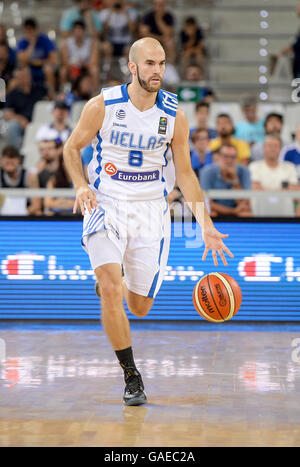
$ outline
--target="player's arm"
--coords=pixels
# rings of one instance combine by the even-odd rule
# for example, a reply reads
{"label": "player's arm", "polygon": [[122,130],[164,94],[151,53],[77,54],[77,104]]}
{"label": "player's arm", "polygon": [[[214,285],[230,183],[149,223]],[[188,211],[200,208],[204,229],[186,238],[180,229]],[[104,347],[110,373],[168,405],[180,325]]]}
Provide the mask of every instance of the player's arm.
{"label": "player's arm", "polygon": [[88,186],[84,173],[80,153],[81,149],[88,145],[95,136],[101,127],[103,122],[105,110],[104,100],[102,94],[101,94],[88,101],[83,110],[80,119],[66,143],[64,147],[63,157],[66,168],[70,176],[76,191],[76,199],[74,205],[73,212],[75,213],[79,206],[83,216],[86,207],[90,213],[98,207],[95,194]]}
{"label": "player's arm", "polygon": [[222,234],[216,230],[206,208],[204,200],[204,196],[197,178],[191,166],[189,143],[189,127],[187,119],[183,111],[178,109],[175,121],[174,133],[171,145],[173,154],[177,183],[184,197],[186,202],[189,202],[193,213],[196,219],[202,228],[202,233],[205,244],[205,250],[202,259],[205,260],[208,252],[211,248],[214,262],[217,266],[217,251],[220,256],[224,264],[228,265],[224,255],[224,250],[230,257],[234,256],[221,240],[229,236]]}

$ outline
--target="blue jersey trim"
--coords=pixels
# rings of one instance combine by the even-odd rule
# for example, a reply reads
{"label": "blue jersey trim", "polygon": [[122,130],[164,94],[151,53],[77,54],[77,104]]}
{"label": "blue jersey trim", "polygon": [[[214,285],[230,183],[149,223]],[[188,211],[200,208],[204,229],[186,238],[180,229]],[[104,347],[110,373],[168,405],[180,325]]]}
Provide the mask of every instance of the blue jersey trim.
{"label": "blue jersey trim", "polygon": [[[166,167],[168,164],[168,160],[166,156],[167,150],[168,152],[169,144],[170,143],[166,143],[166,149],[163,155],[163,156],[165,160],[165,164],[166,165],[162,166],[162,177],[161,179],[162,183],[165,183],[165,179],[163,175],[163,171],[164,167]],[[168,193],[166,189],[165,187],[164,190],[164,195],[165,197],[169,194]]]}
{"label": "blue jersey trim", "polygon": [[107,106],[115,104],[124,102],[128,102],[129,98],[127,87],[128,83],[121,85],[121,87],[122,97],[114,99],[111,99],[105,100],[105,106]]}
{"label": "blue jersey trim", "polygon": [[161,257],[163,249],[164,243],[164,236],[161,240],[160,245],[159,259],[158,260],[159,269],[154,278],[150,289],[148,295],[148,297],[153,298],[155,290],[157,284],[160,271],[160,265]]}
{"label": "blue jersey trim", "polygon": [[96,168],[96,172],[98,175],[98,176],[94,183],[94,186],[97,190],[100,183],[100,174],[102,169],[101,165],[102,159],[101,155],[102,151],[101,142],[102,144],[102,139],[100,135],[100,132],[98,132],[97,135],[98,142],[96,146],[97,154],[98,167]]}

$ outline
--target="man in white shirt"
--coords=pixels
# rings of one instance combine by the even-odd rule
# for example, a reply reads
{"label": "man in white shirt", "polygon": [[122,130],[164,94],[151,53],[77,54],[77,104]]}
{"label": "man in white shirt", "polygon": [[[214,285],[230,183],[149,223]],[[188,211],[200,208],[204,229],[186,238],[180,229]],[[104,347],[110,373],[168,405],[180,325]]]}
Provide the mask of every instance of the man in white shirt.
{"label": "man in white shirt", "polygon": [[282,144],[279,135],[270,135],[266,137],[264,144],[264,159],[259,161],[252,162],[249,166],[252,182],[252,189],[261,190],[279,190],[284,189],[295,190],[299,189],[297,173],[294,164],[286,161],[282,162],[279,159]]}
{"label": "man in white shirt", "polygon": [[[264,144],[264,159],[258,161],[252,162],[249,166],[252,182],[252,190],[269,190],[273,191],[286,190],[299,190],[298,179],[296,169],[293,163],[285,161],[280,161],[280,154],[282,143],[278,134],[266,136]],[[280,198],[273,194],[271,197],[263,196],[252,200],[251,204],[254,215],[275,216],[295,216],[295,209],[293,199],[287,198]],[[299,204],[296,210],[296,216],[300,216]]]}
{"label": "man in white shirt", "polygon": [[128,53],[130,44],[132,41],[136,26],[135,23],[137,19],[137,16],[135,12],[127,8],[123,0],[113,0],[108,8],[103,9],[99,14],[100,19],[104,27],[104,36],[107,46],[110,45],[106,51],[106,58],[112,55],[119,57],[126,56]]}

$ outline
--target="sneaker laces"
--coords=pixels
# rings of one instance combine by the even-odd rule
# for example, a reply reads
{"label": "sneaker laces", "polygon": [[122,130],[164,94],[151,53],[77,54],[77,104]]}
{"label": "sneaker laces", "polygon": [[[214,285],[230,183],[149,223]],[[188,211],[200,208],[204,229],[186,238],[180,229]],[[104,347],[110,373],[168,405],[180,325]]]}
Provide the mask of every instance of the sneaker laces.
{"label": "sneaker laces", "polygon": [[125,370],[124,375],[125,373],[126,390],[131,394],[132,394],[138,391],[142,391],[144,388],[141,376],[139,372],[133,367],[127,367]]}

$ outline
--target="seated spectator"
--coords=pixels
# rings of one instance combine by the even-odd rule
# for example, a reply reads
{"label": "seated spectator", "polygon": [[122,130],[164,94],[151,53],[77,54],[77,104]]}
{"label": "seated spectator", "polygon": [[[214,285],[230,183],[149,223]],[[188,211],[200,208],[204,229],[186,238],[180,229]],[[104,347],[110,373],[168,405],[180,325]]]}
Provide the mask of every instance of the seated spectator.
{"label": "seated spectator", "polygon": [[74,22],[79,20],[84,21],[87,26],[88,34],[95,38],[99,38],[102,31],[102,25],[101,21],[99,17],[99,13],[93,10],[92,5],[92,1],[88,0],[73,0],[74,7],[68,9],[63,13],[60,24],[60,29],[62,38],[70,37]]}
{"label": "seated spectator", "polygon": [[73,81],[83,72],[88,71],[92,77],[93,83],[93,90],[96,92],[99,86],[99,54],[97,41],[86,35],[86,25],[81,19],[74,22],[72,30],[72,35],[64,40],[61,46],[61,59],[62,61],[60,69],[60,77],[61,85],[64,85],[66,82]]}
{"label": "seated spectator", "polygon": [[10,60],[9,53],[9,48],[6,42],[0,42],[0,78],[5,81],[6,89],[7,93],[11,88],[11,81],[12,79],[15,66]]}
{"label": "seated spectator", "polygon": [[[0,186],[3,188],[39,188],[37,175],[27,170],[22,167],[22,159],[18,150],[12,146],[6,146],[2,152],[0,175]],[[1,210],[1,215],[42,215],[41,204],[41,200],[38,198],[34,198],[29,201],[21,196],[19,197],[6,197]]]}
{"label": "seated spectator", "polygon": [[245,116],[245,120],[237,123],[235,126],[235,132],[234,134],[236,138],[243,140],[249,143],[250,145],[257,142],[263,142],[265,133],[264,128],[264,119],[258,119],[257,114],[257,103],[255,98],[247,98],[244,102],[242,108]]}
{"label": "seated spectator", "polygon": [[51,177],[57,172],[59,165],[59,159],[62,149],[62,141],[58,140],[44,140],[39,141],[38,145],[39,151],[41,157],[39,163],[37,167],[37,174],[40,188],[46,188],[47,184]]}
{"label": "seated spectator", "polygon": [[204,38],[203,33],[196,20],[194,17],[187,17],[184,22],[183,27],[180,33],[180,39],[182,51],[181,52],[181,64],[184,68],[190,64],[192,59],[193,59],[195,63],[199,65],[203,65],[205,53],[203,41]]}
{"label": "seated spectator", "polygon": [[53,92],[55,88],[55,72],[58,62],[58,58],[55,44],[48,38],[48,36],[39,32],[38,23],[34,18],[28,18],[23,22],[24,34],[25,37],[18,42],[17,49],[17,54],[18,60],[21,65],[26,65],[30,66],[33,82],[41,84],[46,83],[50,92]]}
{"label": "seated spectator", "polygon": [[[222,145],[219,151],[218,160],[217,164],[210,165],[202,169],[200,173],[200,183],[204,191],[208,190],[223,189],[221,190],[244,189],[248,190],[251,189],[250,173],[248,168],[237,163],[238,160],[236,147],[228,143]],[[222,216],[228,216],[247,217],[252,215],[249,200],[219,199],[221,200],[210,200],[211,217]]]}
{"label": "seated spectator", "polygon": [[102,10],[99,15],[103,24],[104,38],[106,42],[106,57],[116,56],[117,57],[127,57],[128,55],[130,45],[133,41],[133,36],[136,30],[137,15],[128,9],[124,0],[112,0],[109,7]]}
{"label": "seated spectator", "polygon": [[227,143],[232,145],[236,147],[237,151],[238,162],[242,164],[247,165],[250,157],[250,147],[248,143],[242,140],[233,137],[234,131],[234,127],[231,118],[228,114],[219,114],[216,121],[216,128],[218,135],[218,137],[210,141],[210,148],[213,152],[217,150],[222,146]]}
{"label": "seated spectator", "polygon": [[[283,124],[283,115],[276,113],[269,113],[265,119],[264,125],[265,135],[270,135],[277,134],[280,138],[282,132]],[[251,148],[251,161],[262,160],[264,157],[264,141],[253,144]],[[283,144],[286,145],[285,141]]]}
{"label": "seated spectator", "polygon": [[248,166],[251,173],[252,185],[252,189],[261,190],[279,190],[284,189],[295,190],[299,189],[297,173],[295,166],[290,162],[285,161],[281,162],[279,158],[282,145],[280,137],[276,134],[272,135],[268,135],[264,142],[264,158],[265,159],[253,162]]}
{"label": "seated spectator", "polygon": [[36,137],[36,141],[49,141],[51,140],[60,139],[64,144],[69,137],[72,131],[71,127],[67,124],[67,120],[69,116],[69,107],[65,102],[61,100],[57,100],[54,105],[52,113],[53,117],[53,122],[49,125],[45,125],[41,126],[37,132]]}
{"label": "seated spectator", "polygon": [[140,33],[142,37],[149,36],[153,37],[161,42],[164,47],[166,54],[169,63],[174,65],[176,56],[175,52],[174,31],[174,23],[175,23],[173,15],[167,11],[166,6],[166,0],[153,0],[153,9],[143,17],[142,22],[140,29]]}
{"label": "seated spectator", "polygon": [[196,103],[195,107],[195,111],[196,127],[190,129],[190,137],[192,137],[194,131],[198,129],[204,129],[208,131],[209,139],[213,139],[217,137],[217,132],[216,130],[212,128],[208,128],[209,111],[209,107],[210,107],[208,103],[204,101],[200,101]]}
{"label": "seated spectator", "polygon": [[[44,202],[45,210],[45,215],[72,215],[75,198],[62,198],[46,197]],[[73,186],[70,178],[65,168],[63,160],[62,153],[59,159],[59,166],[56,172],[51,179],[48,180],[47,187],[48,189],[59,188],[72,188]]]}
{"label": "seated spectator", "polygon": [[76,102],[84,101],[88,101],[93,95],[92,90],[92,78],[88,73],[84,73],[79,76],[72,85],[72,90],[65,95],[65,101],[70,108]]}
{"label": "seated spectator", "polygon": [[194,149],[191,150],[191,164],[193,169],[199,178],[200,171],[204,166],[209,165],[213,163],[213,156],[212,152],[209,148],[209,133],[207,129],[196,129],[193,133],[191,138],[193,143]]}
{"label": "seated spectator", "polygon": [[6,137],[10,145],[14,146],[18,149],[21,147],[23,138],[24,131],[31,120],[34,106],[36,102],[43,99],[47,95],[47,91],[45,87],[41,85],[33,83],[29,67],[19,67],[15,72],[16,87],[8,93],[6,101],[4,105],[4,119],[5,117],[7,127],[6,132]]}
{"label": "seated spectator", "polygon": [[293,143],[283,146],[283,147],[280,154],[280,159],[281,161],[285,161],[292,162],[296,167],[297,172],[298,176],[298,180],[300,180],[300,125],[298,125],[296,129],[295,137],[295,141]]}
{"label": "seated spectator", "polygon": [[195,64],[191,64],[185,68],[185,73],[183,79],[186,81],[196,82],[205,80],[204,72],[201,66]]}

